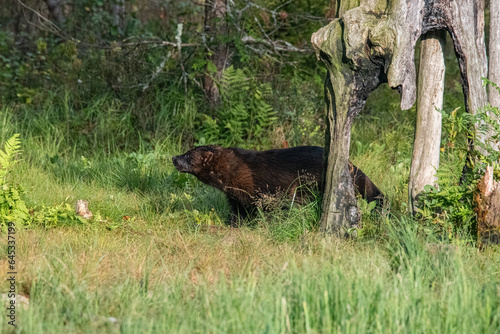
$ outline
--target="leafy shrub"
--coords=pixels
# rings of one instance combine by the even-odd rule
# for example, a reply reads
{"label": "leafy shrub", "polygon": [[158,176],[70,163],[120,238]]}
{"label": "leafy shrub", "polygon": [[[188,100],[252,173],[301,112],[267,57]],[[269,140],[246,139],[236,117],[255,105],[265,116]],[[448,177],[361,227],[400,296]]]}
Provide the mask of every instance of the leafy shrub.
{"label": "leafy shrub", "polygon": [[442,152],[440,167],[436,174],[438,178],[438,188],[431,185],[424,186],[425,192],[420,200],[423,202],[422,213],[424,218],[429,221],[447,229],[460,226],[467,229],[471,227],[474,220],[473,201],[474,183],[462,182],[461,180],[463,167],[468,153],[468,150],[461,139],[469,133],[468,124],[470,120],[465,113],[457,114],[458,108],[450,113],[442,112],[443,116],[443,125],[448,135]]}
{"label": "leafy shrub", "polygon": [[17,185],[12,185],[8,180],[8,175],[12,172],[14,165],[20,160],[16,157],[20,152],[21,144],[19,138],[19,134],[15,134],[5,143],[4,150],[0,150],[0,226],[3,230],[8,222],[13,222],[16,224],[24,224],[28,222],[28,211],[25,203],[21,197],[23,190]]}
{"label": "leafy shrub", "polygon": [[[443,125],[448,134],[442,152],[440,168],[437,172],[438,182],[438,187],[427,185],[421,199],[421,212],[423,220],[435,224],[441,231],[450,233],[454,228],[464,229],[475,234],[474,230],[476,221],[474,195],[478,182],[484,174],[485,167],[489,165],[494,166],[495,173],[498,179],[500,168],[499,163],[500,153],[496,148],[500,137],[500,126],[498,122],[500,118],[500,109],[488,105],[474,115],[466,113],[457,113],[458,108],[450,113],[443,112]],[[485,142],[480,142],[479,137],[486,138]],[[471,147],[464,139],[475,144]]]}
{"label": "leafy shrub", "polygon": [[51,206],[42,205],[33,209],[28,209],[25,202],[22,197],[23,193],[23,189],[9,180],[9,175],[13,170],[14,166],[20,161],[18,156],[21,152],[21,143],[19,139],[19,134],[14,134],[5,144],[3,150],[0,150],[0,229],[4,230],[8,223],[13,222],[17,226],[42,226],[47,228],[77,223],[80,224],[87,221],[80,216],[77,216],[73,207],[67,203]]}
{"label": "leafy shrub", "polygon": [[47,228],[51,228],[66,225],[83,224],[88,221],[82,217],[75,214],[75,210],[69,203],[63,203],[58,205],[48,206],[43,205],[31,211],[32,216],[31,219],[33,226],[41,226]]}

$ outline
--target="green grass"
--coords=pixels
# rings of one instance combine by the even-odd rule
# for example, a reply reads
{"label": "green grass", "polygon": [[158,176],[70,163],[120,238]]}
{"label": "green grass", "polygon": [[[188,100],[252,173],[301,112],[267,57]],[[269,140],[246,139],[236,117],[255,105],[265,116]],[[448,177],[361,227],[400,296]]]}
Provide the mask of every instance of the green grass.
{"label": "green grass", "polygon": [[[22,160],[8,179],[25,189],[24,200],[36,213],[66,203],[73,206],[78,199],[88,200],[95,219],[85,224],[72,221],[53,228],[34,226],[17,231],[18,293],[29,298],[29,307],[18,309],[16,332],[25,333],[417,333],[498,333],[500,328],[500,249],[492,247],[479,252],[468,235],[455,234],[450,238],[441,238],[408,217],[406,206],[408,178],[413,136],[414,113],[399,110],[397,94],[383,88],[376,92],[354,124],[351,153],[352,161],[362,169],[389,198],[390,210],[382,216],[364,214],[358,240],[348,241],[322,236],[318,231],[320,199],[310,204],[258,216],[251,226],[235,229],[223,225],[230,210],[221,193],[174,169],[170,158],[188,148],[183,139],[194,127],[195,102],[188,100],[157,98],[165,106],[155,120],[138,120],[134,106],[123,106],[108,96],[92,101],[83,109],[75,108],[69,95],[55,93],[42,105],[16,105],[0,108],[1,145],[14,133],[20,133],[23,146]],[[0,274],[7,272],[6,239],[4,235],[0,240]],[[13,331],[3,314],[0,318],[1,332]],[[322,145],[316,132],[302,142]],[[292,129],[284,126],[280,131],[286,140]],[[0,282],[0,291],[7,292],[7,282]],[[311,118],[302,122],[311,129]],[[291,142],[300,141],[298,133]]]}
{"label": "green grass", "polygon": [[[499,250],[492,249],[479,253],[472,247],[465,245],[442,245],[420,237],[413,222],[405,221],[387,232],[385,241],[347,242],[311,234],[294,243],[276,243],[262,229],[191,229],[167,227],[158,224],[133,224],[126,228],[110,231],[100,227],[23,231],[18,234],[19,287],[30,299],[29,308],[18,312],[18,332],[55,333],[68,332],[91,333],[101,332],[148,333],[182,332],[189,333],[294,332],[391,333],[395,332],[436,333],[455,333],[470,332],[495,333],[500,330]],[[8,329],[3,316],[0,321],[4,330]]]}

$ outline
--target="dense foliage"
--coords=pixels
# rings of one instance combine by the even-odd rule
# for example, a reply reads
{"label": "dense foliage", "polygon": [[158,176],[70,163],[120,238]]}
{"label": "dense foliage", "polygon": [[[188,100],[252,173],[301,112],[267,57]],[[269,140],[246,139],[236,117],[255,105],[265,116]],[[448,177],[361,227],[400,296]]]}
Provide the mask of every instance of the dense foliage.
{"label": "dense foliage", "polygon": [[[456,109],[449,113],[443,112],[443,125],[448,136],[444,141],[441,166],[436,172],[438,179],[438,187],[427,185],[421,199],[422,208],[421,213],[424,220],[433,224],[450,237],[453,230],[457,228],[466,231],[474,231],[476,222],[475,201],[474,197],[477,192],[477,185],[484,173],[486,166],[493,166],[497,179],[500,172],[499,160],[500,154],[494,147],[499,140],[500,132],[499,124],[496,120],[500,115],[500,109],[488,106],[474,116],[466,113],[459,115]],[[475,139],[479,134],[483,134],[492,131],[493,135],[484,144]],[[471,147],[459,143],[460,137],[465,137],[477,144]]]}
{"label": "dense foliage", "polygon": [[[188,146],[200,140],[217,141],[222,144],[258,143],[264,136],[269,137],[277,128],[296,144],[309,140],[303,133],[316,131],[315,125],[303,120],[305,114],[311,120],[322,111],[322,103],[318,93],[322,91],[323,69],[316,61],[309,43],[310,34],[326,23],[327,4],[307,1],[286,2],[265,0],[254,3],[246,1],[231,2],[230,11],[224,19],[229,28],[226,34],[207,41],[204,31],[204,5],[189,1],[167,1],[163,3],[152,3],[144,1],[125,2],[125,12],[120,25],[113,21],[111,4],[98,0],[88,0],[70,5],[60,3],[66,19],[58,25],[44,21],[37,25],[38,16],[51,17],[44,2],[27,1],[23,7],[19,2],[12,7],[0,10],[0,101],[4,104],[13,104],[13,114],[18,115],[19,109],[30,108],[32,113],[41,113],[46,100],[63,100],[65,115],[58,115],[77,133],[84,137],[91,134],[104,115],[87,113],[97,103],[113,103],[115,122],[126,121],[133,127],[133,136],[148,139],[158,139],[170,136],[177,138]],[[207,57],[218,44],[228,45],[231,55],[226,61],[233,66],[234,72],[226,73],[224,81],[218,82],[225,95],[221,110],[213,110],[204,103],[203,82],[204,76],[216,70]],[[275,48],[255,41],[272,40],[304,51],[303,53],[279,51]],[[254,124],[248,132],[239,132],[235,125],[250,118]],[[242,90],[238,91],[233,74],[237,74]],[[239,105],[244,97],[248,103],[243,109]],[[252,43],[242,43],[243,37],[252,38]],[[257,115],[248,114],[255,106]],[[197,133],[203,128],[204,136]],[[16,11],[24,15],[11,15]]]}

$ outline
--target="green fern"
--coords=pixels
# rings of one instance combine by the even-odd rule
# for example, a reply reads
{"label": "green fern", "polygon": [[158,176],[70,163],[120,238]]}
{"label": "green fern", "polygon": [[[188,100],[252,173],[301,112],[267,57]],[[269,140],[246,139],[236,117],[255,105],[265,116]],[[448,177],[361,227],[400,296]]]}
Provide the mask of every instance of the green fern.
{"label": "green fern", "polygon": [[[471,231],[475,234],[473,230],[476,220],[474,195],[478,182],[483,175],[487,165],[492,165],[498,171],[498,162],[500,154],[495,148],[500,138],[500,126],[497,120],[500,119],[500,109],[487,106],[475,114],[457,113],[458,109],[454,109],[451,113],[441,112],[443,116],[443,129],[448,135],[442,150],[440,167],[437,173],[439,189],[429,185],[425,187],[425,191],[422,195],[422,217],[444,231],[454,227],[462,228]],[[469,146],[466,139],[471,139],[475,142],[473,147]],[[487,139],[483,142],[478,139],[479,134]],[[482,148],[486,155],[477,149]]]}
{"label": "green fern", "polygon": [[15,134],[4,144],[4,151],[0,150],[0,227],[3,231],[9,223],[22,224],[24,225],[29,224],[29,214],[25,203],[21,196],[23,192],[19,186],[12,186],[7,183],[7,176],[12,170],[14,166],[19,160],[17,156],[20,152],[21,143],[19,139],[19,134]]}
{"label": "green fern", "polygon": [[235,69],[232,65],[224,71],[223,76],[221,80],[220,91],[222,99],[224,103],[229,104],[238,96],[239,97],[246,94],[250,88],[250,81],[249,77],[244,70],[240,69]]}
{"label": "green fern", "polygon": [[6,181],[6,177],[10,172],[15,164],[19,161],[16,157],[21,151],[21,143],[19,139],[19,134],[15,134],[4,144],[4,150],[0,150],[0,184],[4,184]]}
{"label": "green fern", "polygon": [[260,142],[264,136],[265,132],[272,129],[277,119],[276,113],[271,106],[266,100],[272,93],[270,85],[262,84],[257,83],[246,69],[236,69],[232,66],[225,70],[219,86],[221,97],[221,104],[215,116],[211,117],[204,115],[202,117],[202,125],[201,138],[199,138],[199,144],[210,143],[216,143],[224,145],[245,145],[256,140]]}

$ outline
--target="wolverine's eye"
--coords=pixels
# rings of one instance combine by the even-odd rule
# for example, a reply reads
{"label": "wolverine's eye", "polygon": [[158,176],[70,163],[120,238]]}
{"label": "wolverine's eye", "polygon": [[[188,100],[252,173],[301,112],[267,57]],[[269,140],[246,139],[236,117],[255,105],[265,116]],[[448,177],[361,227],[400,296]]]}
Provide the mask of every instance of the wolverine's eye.
{"label": "wolverine's eye", "polygon": [[186,155],[185,162],[189,165],[193,165],[193,159],[190,155]]}

